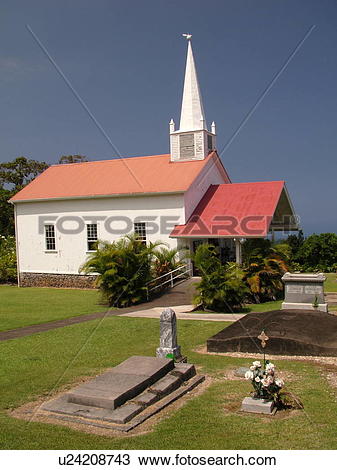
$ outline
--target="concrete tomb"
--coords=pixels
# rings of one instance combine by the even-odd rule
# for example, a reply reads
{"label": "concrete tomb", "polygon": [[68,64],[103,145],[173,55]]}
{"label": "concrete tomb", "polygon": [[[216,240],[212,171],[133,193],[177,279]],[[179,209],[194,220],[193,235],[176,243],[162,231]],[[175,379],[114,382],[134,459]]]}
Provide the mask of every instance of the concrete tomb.
{"label": "concrete tomb", "polygon": [[282,279],[285,285],[285,299],[282,305],[282,309],[287,310],[291,309],[302,310],[310,310],[328,312],[328,305],[325,300],[324,293],[324,282],[326,278],[323,273],[315,274],[291,273],[285,273]]}
{"label": "concrete tomb", "polygon": [[337,356],[337,316],[318,311],[300,310],[280,310],[258,313],[251,313],[222,330],[207,340],[207,352],[238,352],[261,353],[259,335],[263,329],[269,338],[266,348],[266,354],[321,356]]}

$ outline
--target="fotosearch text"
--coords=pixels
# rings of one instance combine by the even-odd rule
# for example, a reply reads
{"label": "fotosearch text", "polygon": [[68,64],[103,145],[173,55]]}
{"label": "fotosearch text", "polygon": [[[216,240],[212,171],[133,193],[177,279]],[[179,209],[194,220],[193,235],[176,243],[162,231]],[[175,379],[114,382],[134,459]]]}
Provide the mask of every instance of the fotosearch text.
{"label": "fotosearch text", "polygon": [[270,216],[260,215],[250,215],[239,218],[228,215],[220,216],[215,216],[210,220],[205,221],[203,217],[197,215],[193,215],[186,224],[182,224],[180,216],[168,215],[163,216],[143,215],[132,218],[127,216],[119,215],[108,216],[100,215],[80,216],[70,215],[55,216],[51,215],[38,216],[38,233],[43,235],[46,224],[54,224],[57,231],[63,234],[74,235],[79,234],[86,230],[87,224],[100,224],[105,232],[109,234],[122,236],[133,232],[135,223],[146,223],[146,233],[149,235],[171,235],[174,237],[232,237],[239,236],[256,237],[263,236],[267,233],[269,229],[274,229],[282,232],[286,234],[298,226],[300,220],[298,216],[285,216],[280,220],[275,223]]}

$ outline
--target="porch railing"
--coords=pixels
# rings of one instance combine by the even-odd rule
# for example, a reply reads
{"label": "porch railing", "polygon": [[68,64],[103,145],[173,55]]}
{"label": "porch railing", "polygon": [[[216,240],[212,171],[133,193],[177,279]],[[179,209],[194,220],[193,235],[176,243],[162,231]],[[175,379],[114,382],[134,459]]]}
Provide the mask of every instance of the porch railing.
{"label": "porch railing", "polygon": [[147,283],[147,295],[148,301],[150,297],[150,293],[156,290],[160,290],[166,287],[172,287],[178,284],[177,279],[179,279],[182,281],[192,276],[192,265],[190,264],[179,266],[179,267],[169,272],[154,279]]}

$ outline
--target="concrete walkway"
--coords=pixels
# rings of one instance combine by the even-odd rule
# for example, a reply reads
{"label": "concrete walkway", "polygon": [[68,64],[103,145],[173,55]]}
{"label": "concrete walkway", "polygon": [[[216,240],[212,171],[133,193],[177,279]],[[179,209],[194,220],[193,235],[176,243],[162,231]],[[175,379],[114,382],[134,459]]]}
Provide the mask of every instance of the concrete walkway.
{"label": "concrete walkway", "polygon": [[[192,320],[215,321],[230,321],[230,322],[238,320],[244,317],[246,314],[227,314],[205,313],[194,313],[190,311],[195,307],[192,305],[181,305],[172,307],[176,314],[177,319],[184,320]],[[120,313],[116,316],[123,316],[137,318],[155,318],[159,319],[162,311],[165,307],[154,307],[154,308],[126,313]]]}
{"label": "concrete walkway", "polygon": [[337,305],[337,292],[325,292],[325,299],[329,306],[330,305]]}

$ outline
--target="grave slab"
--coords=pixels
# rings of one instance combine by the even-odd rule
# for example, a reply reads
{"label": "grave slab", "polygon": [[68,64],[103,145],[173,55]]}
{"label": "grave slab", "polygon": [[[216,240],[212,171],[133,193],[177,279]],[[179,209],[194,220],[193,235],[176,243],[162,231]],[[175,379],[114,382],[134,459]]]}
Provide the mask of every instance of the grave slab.
{"label": "grave slab", "polygon": [[267,354],[314,356],[337,356],[337,316],[317,311],[304,311],[298,310],[276,310],[267,312],[253,313],[248,314],[240,320],[235,322],[207,340],[207,352],[237,352],[260,353],[260,342],[258,337],[263,329],[269,337],[266,349]]}
{"label": "grave slab", "polygon": [[196,375],[196,372],[195,367],[193,364],[185,363],[176,363],[174,368],[171,372],[170,374],[179,376],[182,380],[187,380]]}
{"label": "grave slab", "polygon": [[112,411],[108,414],[105,415],[104,420],[114,422],[112,423],[122,424],[126,423],[131,420],[131,419],[142,411],[144,407],[142,405],[133,403],[129,403],[127,404],[122,406]]}
{"label": "grave slab", "polygon": [[[181,386],[164,397],[157,395],[152,395],[156,397],[156,403],[139,403],[136,401],[141,395],[133,401],[129,402],[114,410],[110,410],[102,408],[82,406],[74,403],[66,402],[64,394],[61,396],[43,404],[41,408],[41,413],[51,412],[50,416],[62,421],[68,421],[80,423],[85,423],[89,426],[111,429],[127,432],[144,422],[148,418],[159,412],[164,408],[203,382],[205,378],[204,376],[194,376],[186,382],[182,383]],[[142,395],[151,394],[147,390]]]}
{"label": "grave slab", "polygon": [[273,414],[273,412],[275,405],[273,401],[266,401],[262,399],[257,399],[250,397],[245,397],[243,401],[242,400],[241,411],[242,411],[254,413],[265,414],[269,414],[269,415]]}
{"label": "grave slab", "polygon": [[174,363],[172,359],[144,356],[131,356],[130,358],[124,361],[120,364],[113,368],[114,373],[126,374],[141,375],[146,375],[152,377],[156,380],[163,376],[167,373],[174,368]]}
{"label": "grave slab", "polygon": [[69,402],[87,406],[99,407],[109,409],[114,409],[139,394],[169,372],[174,368],[174,362],[170,359],[139,356],[132,356],[121,364],[98,376],[88,382],[77,387],[66,394],[67,400]]}
{"label": "grave slab", "polygon": [[86,385],[82,385],[67,394],[67,398],[69,402],[85,405],[113,409],[122,404],[129,399],[132,398],[145,389],[148,385],[149,381],[147,376],[135,376],[124,374],[113,374],[109,382],[94,380]]}
{"label": "grave slab", "polygon": [[133,399],[132,402],[139,404],[142,404],[148,406],[152,404],[158,400],[159,398],[157,394],[149,392],[150,391],[146,391],[141,394]]}
{"label": "grave slab", "polygon": [[[56,398],[44,403],[41,407],[41,413],[49,413],[54,418],[87,424],[91,426],[105,427],[122,430],[126,432],[138,425],[160,410],[192,389],[204,380],[204,376],[196,376],[195,367],[191,364],[176,364],[170,359],[165,358],[141,357],[137,356],[131,358],[118,366],[109,370],[87,382],[80,385]],[[123,401],[120,405],[119,400]]]}
{"label": "grave slab", "polygon": [[161,395],[167,394],[179,387],[179,386],[182,382],[180,377],[178,377],[174,376],[170,374],[161,379],[152,386],[151,385],[150,391],[156,394]]}

